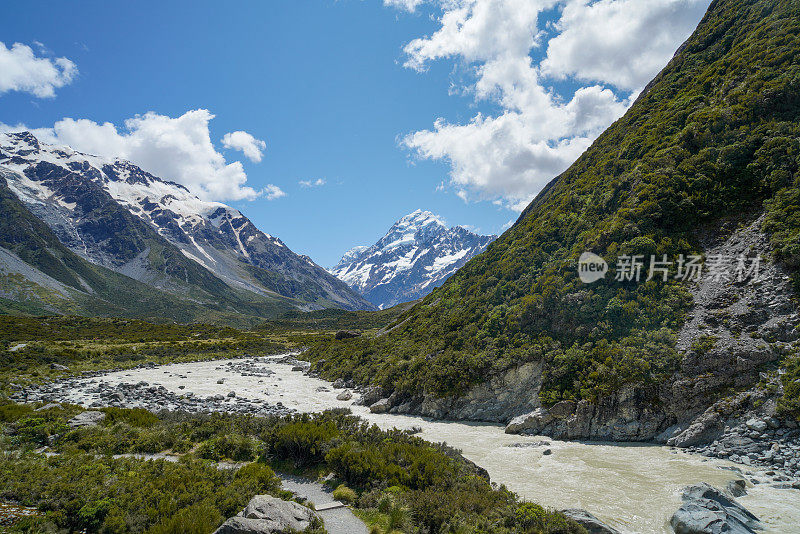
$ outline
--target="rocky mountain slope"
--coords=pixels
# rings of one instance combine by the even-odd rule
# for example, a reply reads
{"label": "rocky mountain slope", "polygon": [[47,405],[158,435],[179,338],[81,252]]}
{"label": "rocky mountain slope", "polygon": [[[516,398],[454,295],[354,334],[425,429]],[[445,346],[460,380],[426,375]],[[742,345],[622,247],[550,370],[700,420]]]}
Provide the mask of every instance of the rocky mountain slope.
{"label": "rocky mountain slope", "polygon": [[44,222],[68,249],[92,263],[117,272],[161,291],[183,296],[195,289],[214,295],[241,294],[245,300],[260,299],[283,303],[284,308],[318,309],[324,307],[339,307],[347,309],[368,309],[372,306],[307,257],[295,254],[278,239],[262,232],[237,210],[220,203],[203,201],[178,184],[162,180],[123,160],[109,160],[42,143],[29,133],[0,134],[0,164],[8,187],[32,214]]}
{"label": "rocky mountain slope", "polygon": [[[755,412],[775,419],[779,434],[792,437],[800,414],[800,369],[797,291],[800,280],[800,5],[788,0],[716,0],[692,36],[622,118],[612,125],[569,169],[552,181],[524,211],[515,225],[379,336],[325,342],[308,353],[320,373],[374,385],[386,409],[445,417],[508,421],[518,415],[509,431],[540,432],[577,439],[659,440],[686,445],[714,441],[731,428],[744,428]],[[592,284],[580,280],[576,262],[585,251],[605,259],[610,273]],[[737,277],[740,255],[748,265],[761,256],[760,276]],[[696,255],[706,277],[697,282],[687,275],[686,262]],[[648,276],[648,264],[667,255],[665,275]],[[622,276],[634,256],[643,262],[641,277]]]}
{"label": "rocky mountain slope", "polygon": [[470,259],[483,250],[497,236],[484,236],[476,234],[460,226],[449,228],[437,216],[427,211],[417,210],[397,221],[381,239],[373,245],[356,247],[346,253],[338,264],[329,270],[369,301],[382,309],[423,297],[439,286]]}

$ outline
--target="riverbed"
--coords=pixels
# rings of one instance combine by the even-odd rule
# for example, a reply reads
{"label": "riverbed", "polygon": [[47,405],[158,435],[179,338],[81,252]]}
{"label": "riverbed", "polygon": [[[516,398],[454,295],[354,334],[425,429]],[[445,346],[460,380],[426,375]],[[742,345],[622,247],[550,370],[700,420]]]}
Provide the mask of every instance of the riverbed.
{"label": "riverbed", "polygon": [[[736,470],[745,473],[747,479],[766,481],[766,477],[747,466],[691,454],[663,446],[639,444],[565,442],[545,437],[506,435],[502,426],[494,424],[436,421],[421,417],[387,414],[372,414],[366,407],[353,405],[354,400],[340,401],[335,397],[343,391],[334,389],[330,383],[294,370],[292,364],[279,362],[280,357],[258,358],[258,365],[272,372],[267,376],[249,376],[223,361],[188,363],[110,373],[93,379],[112,385],[145,381],[154,386],[162,386],[176,394],[192,393],[199,398],[226,394],[233,391],[238,399],[262,400],[303,412],[315,412],[337,407],[348,407],[356,414],[382,428],[421,428],[420,437],[433,442],[444,442],[461,450],[464,456],[487,470],[493,482],[505,485],[523,498],[553,508],[585,508],[624,533],[669,533],[668,519],[680,505],[680,490],[686,485],[703,482],[722,488],[731,480],[743,477]],[[800,490],[774,488],[765,482],[748,487],[748,495],[737,499],[761,519],[768,532],[785,534],[800,531]],[[86,392],[93,384],[87,378],[64,399],[88,405],[95,400]]]}

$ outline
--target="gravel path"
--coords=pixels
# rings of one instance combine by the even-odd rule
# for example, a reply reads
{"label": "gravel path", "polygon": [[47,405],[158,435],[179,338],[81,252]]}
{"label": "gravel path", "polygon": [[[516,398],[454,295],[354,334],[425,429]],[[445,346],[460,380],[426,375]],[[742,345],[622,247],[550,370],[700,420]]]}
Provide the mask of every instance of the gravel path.
{"label": "gravel path", "polygon": [[[330,534],[367,534],[368,530],[362,521],[354,515],[350,509],[345,507],[316,511],[323,520],[326,528]],[[279,475],[283,482],[283,488],[293,492],[309,500],[317,507],[334,502],[331,492],[321,484],[308,479],[280,473]]]}

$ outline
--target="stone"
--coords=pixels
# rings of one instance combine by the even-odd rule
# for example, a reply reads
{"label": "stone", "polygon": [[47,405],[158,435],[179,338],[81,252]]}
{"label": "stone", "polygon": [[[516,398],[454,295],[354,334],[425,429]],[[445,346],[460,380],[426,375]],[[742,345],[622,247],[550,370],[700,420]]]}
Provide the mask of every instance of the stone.
{"label": "stone", "polygon": [[337,400],[342,401],[346,401],[351,400],[353,396],[351,392],[349,390],[345,390],[337,395]]}
{"label": "stone", "polygon": [[553,418],[560,419],[566,418],[572,415],[575,411],[576,407],[576,402],[569,400],[565,400],[557,403],[550,408],[549,411],[550,414]]}
{"label": "stone", "polygon": [[316,514],[311,510],[293,501],[286,501],[267,495],[255,495],[239,515],[229,519],[215,531],[215,534],[275,534],[290,531],[302,531],[310,527],[315,522]]}
{"label": "stone", "polygon": [[768,426],[768,422],[755,418],[747,420],[746,425],[749,429],[754,430],[759,433],[764,431]]}
{"label": "stone", "polygon": [[389,400],[385,398],[380,400],[369,406],[371,413],[385,413],[389,410],[390,406]]}
{"label": "stone", "polygon": [[61,409],[63,407],[58,403],[49,403],[47,404],[42,406],[34,410],[37,412],[44,411],[52,409],[57,408]]}
{"label": "stone", "polygon": [[507,425],[505,429],[505,434],[516,434],[523,433],[538,434],[554,419],[546,408],[538,408],[529,413],[517,417],[511,420]]}
{"label": "stone", "polygon": [[68,371],[69,369],[68,367],[60,364],[54,363],[50,365],[51,370],[62,371]]}
{"label": "stone", "polygon": [[726,489],[731,496],[735,497],[739,497],[747,494],[746,487],[746,481],[742,479],[735,479],[737,480],[732,480],[726,485]]}
{"label": "stone", "polygon": [[675,534],[751,534],[762,527],[759,519],[734,500],[726,497],[718,490],[706,483],[685,487],[682,493],[683,504],[669,520]]}
{"label": "stone", "polygon": [[360,401],[361,405],[370,406],[386,396],[383,390],[380,386],[373,386],[368,388],[362,393]]}
{"label": "stone", "polygon": [[106,418],[106,414],[104,412],[96,411],[85,411],[68,420],[68,426],[71,428],[91,427],[96,426]]}
{"label": "stone", "polygon": [[543,450],[542,454],[545,456],[547,455],[551,455],[552,454],[552,450],[548,448],[548,449]]}
{"label": "stone", "polygon": [[228,398],[235,398],[237,396],[235,391],[230,391],[227,395]]}
{"label": "stone", "polygon": [[219,384],[224,384],[225,380],[224,378],[219,378],[221,379],[218,379],[216,383]]}
{"label": "stone", "polygon": [[586,529],[591,534],[619,534],[619,531],[608,525],[586,510],[580,509],[565,509],[560,512],[570,519],[578,523]]}

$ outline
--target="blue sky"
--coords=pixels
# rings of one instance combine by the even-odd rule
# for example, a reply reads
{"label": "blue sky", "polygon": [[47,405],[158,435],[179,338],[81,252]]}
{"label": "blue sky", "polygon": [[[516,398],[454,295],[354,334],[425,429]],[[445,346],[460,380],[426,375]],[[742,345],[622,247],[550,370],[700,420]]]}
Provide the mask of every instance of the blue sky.
{"label": "blue sky", "polygon": [[[567,12],[555,1],[538,1],[540,16],[524,14],[507,0],[508,18],[522,17],[509,28],[491,5],[481,12],[481,0],[463,0],[459,12],[435,2],[394,2],[417,8],[412,13],[374,0],[295,0],[227,3],[194,1],[146,2],[17,2],[4,6],[0,24],[0,40],[9,48],[16,42],[30,47],[38,58],[67,57],[78,71],[48,98],[5,84],[0,73],[0,123],[46,129],[65,117],[112,123],[122,131],[126,119],[149,112],[174,118],[194,109],[206,109],[216,117],[208,123],[211,140],[228,163],[241,160],[248,186],[258,191],[272,183],[286,194],[271,201],[264,195],[249,201],[217,198],[240,209],[264,231],[280,237],[296,252],[309,254],[316,262],[329,267],[351,246],[372,243],[398,218],[418,208],[434,211],[452,224],[466,225],[485,233],[499,233],[544,183],[583,150],[606,125],[623,113],[630,96],[666,62],[668,53],[689,34],[708,3],[701,0],[640,0],[651,7],[632,11],[643,22],[624,43],[585,64],[573,52],[591,32],[580,32],[581,24],[597,25],[597,16],[612,26],[629,0],[602,0],[603,7],[575,1]],[[676,21],[664,29],[669,41],[652,52],[649,65],[627,76],[607,76],[593,67],[600,62],[626,61],[626,54],[648,54],[637,41],[647,36],[641,25],[664,17],[665,9]],[[267,143],[260,163],[250,161],[240,152],[223,148],[221,137],[231,131],[244,131]],[[441,32],[448,14],[474,26],[474,33]],[[575,115],[584,116],[589,108],[590,124],[572,124]],[[417,38],[419,45],[410,52],[403,48]],[[530,60],[532,67],[508,73]],[[299,181],[326,183],[304,188]],[[547,39],[564,34],[558,46]],[[434,128],[437,118],[444,118],[444,128]],[[512,63],[508,50],[517,51],[516,63]],[[479,113],[492,124],[473,120]],[[510,36],[498,45],[497,33]],[[410,141],[406,136],[427,131]]]}

